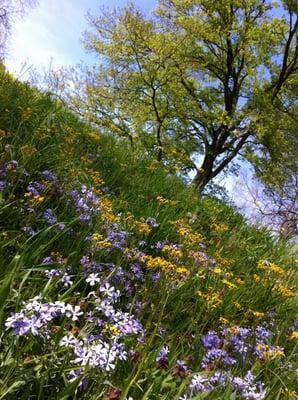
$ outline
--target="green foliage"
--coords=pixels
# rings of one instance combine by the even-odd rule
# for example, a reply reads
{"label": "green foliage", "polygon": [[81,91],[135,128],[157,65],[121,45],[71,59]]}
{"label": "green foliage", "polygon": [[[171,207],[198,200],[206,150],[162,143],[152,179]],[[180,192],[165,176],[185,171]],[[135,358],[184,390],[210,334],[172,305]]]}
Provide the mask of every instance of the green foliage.
{"label": "green foliage", "polygon": [[[297,82],[297,34],[298,22],[294,7],[284,4],[287,17],[271,16],[276,13],[273,2],[257,0],[214,2],[201,0],[184,1],[160,0],[153,16],[146,18],[131,4],[120,13],[113,12],[89,19],[94,30],[86,36],[86,47],[99,55],[104,63],[96,70],[88,71],[84,94],[80,93],[77,101],[82,97],[81,110],[95,123],[111,132],[128,137],[135,146],[143,146],[149,151],[155,153],[158,161],[173,162],[180,171],[196,170],[194,185],[200,191],[241,153],[245,150],[247,159],[254,163],[266,163],[269,154],[281,162],[287,158],[288,150],[295,147],[287,127],[290,123],[287,107],[289,97],[285,88],[287,84]],[[200,167],[193,161],[200,155],[202,159]]]}

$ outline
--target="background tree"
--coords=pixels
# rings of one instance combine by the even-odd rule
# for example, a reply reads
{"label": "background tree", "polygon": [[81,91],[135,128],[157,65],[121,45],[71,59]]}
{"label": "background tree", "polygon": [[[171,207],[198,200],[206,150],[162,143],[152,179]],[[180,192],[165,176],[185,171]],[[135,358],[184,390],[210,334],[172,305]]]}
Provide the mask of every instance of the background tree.
{"label": "background tree", "polygon": [[293,146],[293,139],[283,127],[285,123],[289,125],[286,83],[297,84],[297,61],[298,57],[297,36],[297,3],[288,1],[278,4],[279,9],[274,9],[273,2],[262,0],[230,0],[220,1],[198,0],[160,0],[154,16],[146,19],[132,4],[121,12],[104,13],[99,17],[89,17],[93,31],[86,35],[86,47],[100,56],[101,64],[99,68],[89,72],[81,105],[92,120],[108,130],[129,137],[131,143],[141,143],[148,149],[155,152],[158,160],[167,160],[169,156],[177,157],[185,170],[195,169],[193,184],[200,193],[210,181],[229,166],[239,154],[255,164],[272,154],[280,162],[286,157],[289,147]]}
{"label": "background tree", "polygon": [[3,59],[5,54],[7,41],[10,34],[13,21],[21,17],[25,14],[27,8],[32,7],[37,4],[37,0],[0,0],[0,59]]}

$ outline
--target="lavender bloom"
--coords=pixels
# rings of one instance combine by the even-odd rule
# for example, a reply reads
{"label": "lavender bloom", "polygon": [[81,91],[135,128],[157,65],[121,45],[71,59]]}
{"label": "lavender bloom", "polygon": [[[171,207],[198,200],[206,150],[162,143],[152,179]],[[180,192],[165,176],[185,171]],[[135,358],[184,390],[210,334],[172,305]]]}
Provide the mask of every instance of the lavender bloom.
{"label": "lavender bloom", "polygon": [[55,262],[53,261],[52,257],[48,256],[44,258],[43,259],[41,263],[43,265],[51,264]]}
{"label": "lavender bloom", "polygon": [[156,219],[152,217],[148,217],[145,222],[150,226],[154,228],[160,227],[159,226],[159,225],[156,220]]}
{"label": "lavender bloom", "polygon": [[74,201],[76,209],[77,214],[79,215],[79,219],[84,222],[89,222],[91,218],[99,213],[99,200],[95,194],[91,189],[87,189],[87,188],[84,184],[79,191],[74,190],[70,194]]}
{"label": "lavender bloom", "polygon": [[221,370],[216,370],[214,374],[210,379],[210,383],[213,385],[217,385],[225,387],[228,381],[229,381],[229,377],[227,373],[226,372]]}
{"label": "lavender bloom", "polygon": [[174,366],[173,376],[178,377],[176,378],[181,378],[185,377],[188,369],[188,367],[185,361],[181,360],[177,360],[176,363],[175,368]]}
{"label": "lavender bloom", "polygon": [[213,331],[209,331],[206,335],[202,336],[201,340],[203,345],[206,349],[218,348],[221,346],[222,342],[217,333]]}
{"label": "lavender bloom", "polygon": [[168,358],[169,350],[168,346],[163,346],[159,352],[156,358],[157,367],[163,369],[167,368],[168,366]]}
{"label": "lavender bloom", "polygon": [[160,271],[155,271],[157,272],[152,273],[151,278],[153,282],[158,282],[160,279],[161,275]]}
{"label": "lavender bloom", "polygon": [[270,339],[272,335],[272,332],[266,329],[265,327],[261,326],[257,326],[255,332],[257,338],[263,340]]}
{"label": "lavender bloom", "polygon": [[66,273],[62,276],[61,280],[61,284],[62,282],[65,287],[69,287],[74,283],[71,281],[71,277]]}
{"label": "lavender bloom", "polygon": [[42,184],[38,182],[29,182],[29,185],[27,187],[27,191],[32,193],[33,196],[39,196],[41,192],[43,192],[45,190],[45,186]]}
{"label": "lavender bloom", "polygon": [[133,264],[130,269],[131,269],[131,271],[134,277],[137,281],[142,281],[144,277],[144,274],[142,270],[141,271],[141,266],[138,264]]}
{"label": "lavender bloom", "polygon": [[0,192],[4,192],[4,190],[5,190],[7,186],[7,182],[3,180],[0,180]]}
{"label": "lavender bloom", "polygon": [[244,378],[239,377],[235,377],[232,379],[232,383],[234,387],[241,395],[244,399],[249,400],[261,400],[265,399],[266,394],[266,390],[261,382],[255,382],[255,377],[252,373],[251,371],[248,371]]}
{"label": "lavender bloom", "polygon": [[48,208],[43,213],[43,217],[45,220],[49,225],[53,225],[57,223],[57,218],[52,209]]}
{"label": "lavender bloom", "polygon": [[44,273],[47,276],[45,277],[51,278],[58,277],[63,274],[63,270],[61,269],[53,269],[49,270],[45,270]]}
{"label": "lavender bloom", "polygon": [[126,243],[126,241],[129,235],[128,232],[124,231],[110,231],[108,234],[106,239],[112,244],[112,248],[121,250],[125,247]]}
{"label": "lavender bloom", "polygon": [[207,377],[200,374],[195,374],[197,375],[194,375],[189,386],[190,390],[191,388],[191,393],[196,392],[194,393],[199,393],[211,391],[213,388],[211,384],[209,382]]}
{"label": "lavender bloom", "polygon": [[56,181],[57,179],[57,177],[50,171],[48,170],[46,170],[42,172],[42,176],[46,178],[49,181]]}
{"label": "lavender bloom", "polygon": [[206,368],[211,364],[215,362],[221,361],[223,364],[228,366],[236,364],[236,360],[234,358],[230,357],[228,353],[225,350],[219,349],[214,348],[207,351],[207,352],[203,358],[201,366],[205,369]]}

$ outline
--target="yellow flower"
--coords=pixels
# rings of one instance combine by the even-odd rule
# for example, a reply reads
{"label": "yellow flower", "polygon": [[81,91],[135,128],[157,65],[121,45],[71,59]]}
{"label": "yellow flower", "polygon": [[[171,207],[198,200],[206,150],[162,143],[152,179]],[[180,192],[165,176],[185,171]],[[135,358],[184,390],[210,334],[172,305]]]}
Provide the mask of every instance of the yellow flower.
{"label": "yellow flower", "polygon": [[213,272],[213,273],[217,274],[221,274],[222,273],[222,269],[218,267],[217,267],[212,270]]}
{"label": "yellow flower", "polygon": [[171,256],[175,258],[181,258],[183,255],[182,251],[169,245],[164,245],[162,249],[162,252],[164,252]]}
{"label": "yellow flower", "polygon": [[249,310],[252,315],[258,318],[260,318],[264,317],[265,314],[262,312],[255,311],[253,310]]}
{"label": "yellow flower", "polygon": [[280,284],[276,286],[275,286],[273,290],[277,292],[283,296],[286,297],[295,297],[295,293],[289,288]]}
{"label": "yellow flower", "polygon": [[95,245],[96,246],[102,248],[108,248],[112,246],[112,245],[108,240],[104,239],[102,235],[98,233],[94,233],[92,236],[92,241]]}
{"label": "yellow flower", "polygon": [[222,281],[227,287],[232,288],[236,288],[237,286],[233,283],[227,280],[228,279],[223,279]]}
{"label": "yellow flower", "polygon": [[189,272],[187,268],[183,267],[178,267],[177,269],[176,267],[176,272],[179,274],[189,274]]}
{"label": "yellow flower", "polygon": [[290,338],[291,340],[295,339],[298,339],[298,331],[295,331],[291,333]]}
{"label": "yellow flower", "polygon": [[268,360],[273,360],[277,358],[282,357],[285,355],[284,352],[281,347],[277,346],[278,347],[271,347],[271,349],[269,345],[261,343],[260,342],[257,346],[257,350],[262,351],[262,356],[265,360],[270,361]]}
{"label": "yellow flower", "polygon": [[212,229],[218,233],[223,233],[229,230],[229,228],[226,224],[222,223],[213,223],[211,226]]}
{"label": "yellow flower", "polygon": [[225,325],[227,325],[229,322],[227,319],[221,316],[219,319],[219,322]]}
{"label": "yellow flower", "polygon": [[282,275],[285,274],[285,270],[277,265],[266,260],[260,260],[257,265],[257,268],[264,270],[269,273],[273,273],[278,275]]}
{"label": "yellow flower", "polygon": [[146,264],[147,268],[152,269],[160,268],[162,270],[167,271],[176,270],[175,265],[164,259],[160,257],[153,257],[148,255],[141,257],[141,261],[142,261]]}

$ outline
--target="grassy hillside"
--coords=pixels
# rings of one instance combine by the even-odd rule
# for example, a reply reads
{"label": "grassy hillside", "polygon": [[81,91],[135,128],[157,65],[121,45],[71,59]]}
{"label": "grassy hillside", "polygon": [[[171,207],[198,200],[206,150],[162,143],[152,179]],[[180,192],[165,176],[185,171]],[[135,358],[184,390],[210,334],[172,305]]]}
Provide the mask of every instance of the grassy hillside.
{"label": "grassy hillside", "polygon": [[183,399],[297,399],[297,340],[295,286],[295,261],[284,243],[274,241],[268,233],[247,225],[244,219],[228,205],[211,198],[199,199],[170,171],[144,155],[132,153],[125,143],[103,135],[86,125],[45,94],[16,81],[2,70],[0,74],[0,252],[0,347],[0,399],[128,399],[132,400]]}

